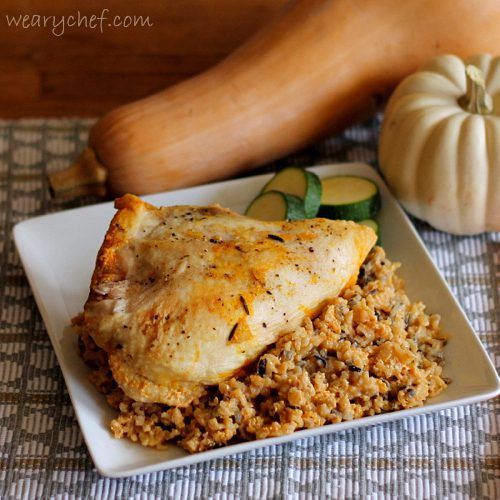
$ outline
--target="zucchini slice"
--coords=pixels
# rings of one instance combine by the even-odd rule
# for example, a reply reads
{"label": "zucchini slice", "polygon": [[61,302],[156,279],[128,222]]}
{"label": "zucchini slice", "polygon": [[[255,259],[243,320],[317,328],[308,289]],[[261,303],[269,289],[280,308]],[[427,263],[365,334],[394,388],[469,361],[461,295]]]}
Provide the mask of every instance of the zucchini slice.
{"label": "zucchini slice", "polygon": [[372,228],[378,237],[379,235],[379,225],[375,220],[371,219],[364,219],[366,220],[359,221],[358,224],[366,226],[371,228],[371,230]]}
{"label": "zucchini slice", "polygon": [[355,176],[336,176],[328,178],[322,180],[323,189],[321,203],[318,216],[327,218],[358,221],[374,218],[379,211],[381,203],[379,189],[375,182],[367,178]]}
{"label": "zucchini slice", "polygon": [[298,167],[287,167],[276,174],[262,189],[262,193],[273,190],[296,196],[303,200],[305,214],[306,218],[312,218],[316,216],[321,202],[322,188],[321,181],[317,175],[302,168]]}
{"label": "zucchini slice", "polygon": [[276,191],[268,191],[261,194],[251,202],[245,213],[245,215],[255,219],[267,221],[290,220],[295,220],[306,219],[305,214],[303,201],[296,196]]}

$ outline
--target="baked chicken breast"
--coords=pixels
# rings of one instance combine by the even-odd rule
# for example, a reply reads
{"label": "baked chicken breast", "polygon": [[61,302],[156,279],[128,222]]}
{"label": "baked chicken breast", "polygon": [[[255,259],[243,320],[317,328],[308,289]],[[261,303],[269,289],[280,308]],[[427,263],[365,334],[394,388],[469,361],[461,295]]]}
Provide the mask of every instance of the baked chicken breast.
{"label": "baked chicken breast", "polygon": [[216,205],[204,207],[180,206],[157,208],[131,195],[125,195],[114,203],[117,209],[99,253],[80,325],[108,355],[113,377],[128,396],[138,401],[184,406],[203,393],[205,387],[228,379],[251,362],[282,334],[300,325],[305,315],[312,316],[327,300],[336,296],[356,278],[361,264],[377,238],[371,229],[352,222],[317,219],[298,221],[264,222],[251,219]]}

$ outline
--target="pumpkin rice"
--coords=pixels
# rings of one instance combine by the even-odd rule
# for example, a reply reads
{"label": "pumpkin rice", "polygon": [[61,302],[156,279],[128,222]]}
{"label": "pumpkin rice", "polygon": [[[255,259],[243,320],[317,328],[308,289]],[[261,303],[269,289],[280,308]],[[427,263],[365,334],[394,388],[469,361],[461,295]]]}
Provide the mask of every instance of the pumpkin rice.
{"label": "pumpkin rice", "polygon": [[114,436],[161,449],[172,443],[178,444],[190,452],[197,452],[245,440],[261,439],[291,433],[298,430],[421,405],[429,398],[440,393],[448,383],[442,376],[443,350],[446,340],[439,327],[440,316],[426,314],[423,303],[411,303],[405,293],[403,280],[394,273],[399,265],[388,260],[382,248],[375,246],[361,268],[357,283],[329,302],[315,320],[306,319],[301,327],[285,334],[265,351],[242,375],[208,388],[202,396],[183,408],[151,403],[136,402],[126,396],[113,379],[107,360],[107,354],[95,344],[90,336],[80,329],[80,349],[83,360],[92,367],[91,379],[99,391],[106,395],[108,403],[119,412],[109,425]]}

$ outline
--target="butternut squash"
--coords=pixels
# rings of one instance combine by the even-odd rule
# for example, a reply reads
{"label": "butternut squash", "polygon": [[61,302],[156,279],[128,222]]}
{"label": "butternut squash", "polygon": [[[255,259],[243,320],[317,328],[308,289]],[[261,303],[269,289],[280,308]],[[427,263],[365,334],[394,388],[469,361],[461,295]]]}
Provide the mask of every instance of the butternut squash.
{"label": "butternut squash", "polygon": [[463,57],[479,52],[498,52],[500,45],[500,1],[492,0],[296,0],[286,7],[282,15],[222,62],[206,72],[149,97],[115,109],[99,120],[91,130],[89,147],[70,169],[53,175],[50,182],[55,193],[68,194],[99,190],[104,181],[112,194],[132,193],[143,194],[197,184],[227,177],[285,155],[328,133],[337,131],[373,110],[377,98],[391,90],[402,78],[416,70],[425,60],[437,54],[451,52]]}

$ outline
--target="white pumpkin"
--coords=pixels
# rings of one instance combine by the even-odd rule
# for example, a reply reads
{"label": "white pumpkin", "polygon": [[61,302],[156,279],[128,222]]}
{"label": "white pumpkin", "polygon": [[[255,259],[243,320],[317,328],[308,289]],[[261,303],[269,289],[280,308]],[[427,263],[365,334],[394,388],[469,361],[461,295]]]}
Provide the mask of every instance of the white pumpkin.
{"label": "white pumpkin", "polygon": [[428,222],[437,229],[456,234],[471,234],[500,229],[500,58],[487,55],[476,56],[465,62],[455,56],[446,55],[433,58],[419,71],[403,80],[389,100],[382,127],[379,148],[379,164],[389,186],[404,207],[413,215]]}

